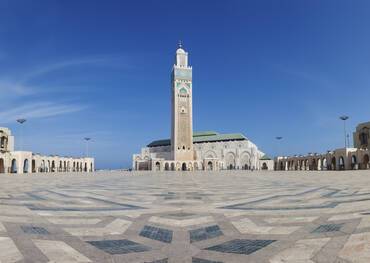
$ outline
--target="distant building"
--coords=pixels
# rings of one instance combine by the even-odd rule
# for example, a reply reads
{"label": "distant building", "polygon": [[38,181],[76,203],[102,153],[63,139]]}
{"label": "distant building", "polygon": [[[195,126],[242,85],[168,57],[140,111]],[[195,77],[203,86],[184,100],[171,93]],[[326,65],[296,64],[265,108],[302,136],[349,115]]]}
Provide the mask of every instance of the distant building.
{"label": "distant building", "polygon": [[141,153],[133,155],[133,170],[175,171],[212,170],[231,169],[260,170],[258,169],[273,170],[273,161],[257,148],[258,147],[242,134],[238,133],[234,134],[221,134],[212,131],[193,133],[192,86],[192,68],[188,63],[188,53],[186,53],[180,44],[176,54],[175,63],[173,67],[171,81],[172,85],[171,90],[172,118],[171,139],[154,141],[142,149]]}
{"label": "distant building", "polygon": [[89,172],[94,171],[94,158],[78,158],[54,156],[44,156],[39,154],[35,154],[29,151],[14,151],[14,136],[12,136],[11,132],[8,128],[0,127],[0,173],[15,173],[19,174],[28,173],[57,172]]}
{"label": "distant building", "polygon": [[370,153],[369,148],[370,122],[358,124],[355,131],[353,134],[354,148],[341,148],[322,154],[311,154],[303,156],[297,156],[279,157],[275,158],[275,165],[274,163],[275,170],[346,170],[369,169],[370,167],[369,159]]}

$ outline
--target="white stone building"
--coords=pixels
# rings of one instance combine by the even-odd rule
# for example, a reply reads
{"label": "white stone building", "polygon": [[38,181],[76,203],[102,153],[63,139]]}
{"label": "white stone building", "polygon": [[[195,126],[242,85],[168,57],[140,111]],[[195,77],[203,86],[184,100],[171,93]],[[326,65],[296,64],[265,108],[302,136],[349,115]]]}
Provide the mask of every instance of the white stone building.
{"label": "white stone building", "polygon": [[14,136],[12,136],[11,132],[8,128],[0,127],[0,173],[15,173],[19,174],[28,173],[55,172],[89,172],[94,171],[94,158],[78,158],[54,156],[45,156],[27,151],[14,151]]}
{"label": "white stone building", "polygon": [[334,149],[323,154],[311,153],[307,155],[283,156],[275,158],[275,170],[347,170],[370,169],[370,127],[370,122],[366,122],[358,125],[355,132],[353,134],[354,147]]}
{"label": "white stone building", "polygon": [[256,170],[260,169],[273,170],[274,162],[258,149],[256,145],[240,133],[232,134],[220,134],[214,131],[193,133],[192,115],[193,111],[192,104],[192,68],[188,63],[188,53],[183,50],[181,44],[177,50],[171,78],[172,85],[171,90],[172,98],[171,103],[172,107],[171,118],[172,123],[171,130],[171,139],[154,141],[142,149],[141,153],[133,155],[133,170],[179,171],[235,169]]}

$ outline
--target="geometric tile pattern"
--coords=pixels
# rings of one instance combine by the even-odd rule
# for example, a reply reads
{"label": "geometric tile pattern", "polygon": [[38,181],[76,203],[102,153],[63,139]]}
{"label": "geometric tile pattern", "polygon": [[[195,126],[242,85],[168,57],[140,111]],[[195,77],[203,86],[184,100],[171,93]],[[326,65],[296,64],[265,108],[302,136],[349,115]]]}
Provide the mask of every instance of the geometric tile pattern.
{"label": "geometric tile pattern", "polygon": [[156,240],[167,243],[171,243],[172,239],[173,231],[166,229],[150,226],[146,225],[142,230],[141,229],[140,236],[146,237],[151,239]]}
{"label": "geometric tile pattern", "polygon": [[29,234],[35,234],[44,235],[48,235],[49,233],[46,229],[41,227],[31,226],[23,225],[25,226],[21,226],[21,230],[22,229],[24,233]]}
{"label": "geometric tile pattern", "polygon": [[309,172],[301,171],[291,172],[229,171],[193,173],[182,173],[170,172],[157,175],[139,172],[98,172],[94,174],[35,174],[24,176],[0,174],[0,262],[144,262],[148,263],[183,262],[214,263],[225,262],[267,262],[271,263],[332,262],[370,262],[370,181],[369,170],[336,172]]}
{"label": "geometric tile pattern", "polygon": [[140,252],[148,251],[151,249],[150,248],[141,244],[129,240],[123,239],[125,240],[110,240],[92,241],[88,241],[90,244],[110,254],[125,254],[129,253]]}
{"label": "geometric tile pattern", "polygon": [[333,232],[340,231],[340,230],[343,225],[344,224],[325,224],[321,225],[311,232],[314,233],[320,233]]}
{"label": "geometric tile pattern", "polygon": [[189,231],[190,236],[190,240],[191,244],[193,242],[205,240],[217,237],[223,235],[223,234],[218,225],[212,225],[212,226],[201,228]]}
{"label": "geometric tile pattern", "polygon": [[197,258],[193,257],[192,259],[192,263],[222,263],[224,262],[216,261],[212,261],[199,258]]}
{"label": "geometric tile pattern", "polygon": [[253,253],[267,246],[276,241],[277,240],[254,240],[240,239],[236,239],[218,245],[206,248],[207,250],[211,250],[219,252],[228,253],[243,254],[248,255]]}

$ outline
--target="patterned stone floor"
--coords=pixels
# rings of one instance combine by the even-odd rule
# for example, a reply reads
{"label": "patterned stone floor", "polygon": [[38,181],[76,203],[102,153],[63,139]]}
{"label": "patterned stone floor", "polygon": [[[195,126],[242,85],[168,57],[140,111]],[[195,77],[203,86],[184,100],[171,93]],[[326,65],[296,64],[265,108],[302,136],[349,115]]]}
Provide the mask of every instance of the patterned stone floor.
{"label": "patterned stone floor", "polygon": [[50,175],[0,175],[0,262],[120,262],[139,263],[191,262],[195,263],[236,262],[302,263],[307,262],[370,262],[370,171],[318,172],[235,172],[213,173],[126,173],[110,172],[90,174]]}

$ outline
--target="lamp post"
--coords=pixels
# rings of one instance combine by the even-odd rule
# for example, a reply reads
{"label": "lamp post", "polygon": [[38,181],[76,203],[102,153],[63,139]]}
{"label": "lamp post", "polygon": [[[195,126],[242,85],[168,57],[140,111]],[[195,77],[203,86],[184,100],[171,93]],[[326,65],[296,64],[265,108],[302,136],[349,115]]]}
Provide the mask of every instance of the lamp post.
{"label": "lamp post", "polygon": [[276,139],[278,142],[278,156],[280,153],[280,141],[284,138],[281,136],[277,136]]}
{"label": "lamp post", "polygon": [[346,120],[350,119],[349,118],[348,116],[344,115],[339,117],[342,121],[343,119],[344,131],[344,143],[346,149],[347,147],[347,141],[346,134],[347,136],[346,129]]}
{"label": "lamp post", "polygon": [[21,141],[20,145],[20,149],[22,152],[23,148],[23,127],[22,123],[23,125],[26,121],[26,119],[22,118],[16,120],[20,125],[21,123],[21,130],[20,134],[21,132],[20,141]]}
{"label": "lamp post", "polygon": [[89,155],[89,141],[92,139],[88,137],[85,137],[84,139],[86,142],[86,157],[90,156]]}

